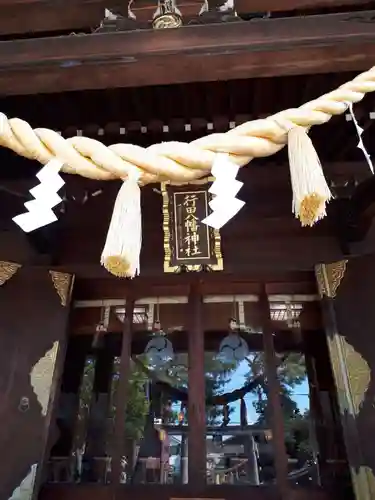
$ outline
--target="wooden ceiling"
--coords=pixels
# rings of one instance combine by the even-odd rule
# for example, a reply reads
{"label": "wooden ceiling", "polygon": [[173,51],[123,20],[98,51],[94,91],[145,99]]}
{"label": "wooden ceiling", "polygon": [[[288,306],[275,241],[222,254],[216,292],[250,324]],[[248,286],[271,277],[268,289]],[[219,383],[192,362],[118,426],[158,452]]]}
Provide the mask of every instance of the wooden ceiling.
{"label": "wooden ceiling", "polygon": [[[34,128],[41,127],[60,131],[65,138],[80,134],[98,139],[106,144],[121,142],[129,142],[145,146],[168,140],[187,142],[214,132],[224,132],[231,127],[249,120],[267,116],[283,109],[296,107],[337,87],[354,77],[354,72],[337,73],[227,81],[194,83],[175,85],[71,92],[29,96],[10,96],[0,99],[0,110],[10,117],[19,117],[29,122]],[[357,138],[353,123],[344,117],[332,118],[328,125],[312,128],[312,138],[323,162],[362,162],[365,168],[358,170],[354,165],[351,174],[361,180],[367,171],[362,153],[356,148]],[[0,179],[17,179],[33,175],[39,166],[28,160],[22,159],[4,149],[0,149]],[[369,94],[363,101],[354,107],[356,115],[365,132],[363,137],[370,154],[375,155],[375,142],[371,139],[375,131],[375,95]],[[274,165],[288,163],[284,151],[264,161]],[[338,168],[332,180],[337,180]],[[347,168],[344,175],[349,175]]]}

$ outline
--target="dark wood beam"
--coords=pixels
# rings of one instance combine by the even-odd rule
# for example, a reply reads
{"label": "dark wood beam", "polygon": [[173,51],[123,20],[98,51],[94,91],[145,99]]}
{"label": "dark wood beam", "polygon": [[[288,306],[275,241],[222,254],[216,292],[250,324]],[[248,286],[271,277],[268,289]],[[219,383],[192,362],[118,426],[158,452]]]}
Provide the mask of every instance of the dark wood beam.
{"label": "dark wood beam", "polygon": [[[307,8],[332,7],[339,7],[348,5],[353,6],[369,3],[367,0],[247,0],[248,3],[252,11],[261,10],[287,11]],[[113,4],[120,3],[119,0],[65,0],[64,3],[68,8],[75,3],[86,9],[93,5],[100,5],[102,9],[109,8]],[[46,4],[58,3],[51,0],[0,0],[0,7],[15,6],[23,6],[38,5],[41,9]],[[147,3],[147,0],[138,0],[138,4],[143,4]]]}
{"label": "dark wood beam", "polygon": [[[163,274],[156,283],[154,278],[148,278],[141,275],[133,282],[117,279],[108,275],[101,279],[96,280],[79,278],[75,286],[75,300],[80,301],[92,300],[121,299],[131,288],[136,300],[146,296],[150,297],[179,296],[187,295],[189,288],[196,280],[198,276],[194,273],[184,273],[182,274]],[[202,295],[234,295],[259,294],[261,290],[260,283],[263,279],[267,284],[267,293],[272,294],[316,294],[315,282],[312,277],[312,271],[299,272],[298,271],[266,274],[262,273],[253,273],[249,275],[234,276],[223,273],[209,273],[201,275],[203,282],[201,289]]]}
{"label": "dark wood beam", "polygon": [[200,26],[188,26],[175,30],[154,31],[148,30],[119,33],[85,35],[4,42],[0,42],[0,94],[22,94],[45,93],[73,90],[138,86],[272,76],[356,70],[365,70],[375,63],[375,32],[373,23],[367,21],[375,16],[375,10],[359,13],[354,20],[350,14],[337,14],[296,18],[268,19],[252,23],[245,22]]}
{"label": "dark wood beam", "polygon": [[104,16],[104,6],[97,2],[88,4],[76,2],[69,2],[71,5],[66,6],[62,3],[51,2],[38,2],[7,4],[0,4],[1,11],[0,26],[0,36],[11,35],[30,34],[44,32],[81,30],[86,28],[93,29],[97,28]]}
{"label": "dark wood beam", "polygon": [[272,12],[285,12],[302,10],[330,8],[330,9],[346,7],[357,7],[371,3],[367,0],[235,0],[235,8],[238,13]]}
{"label": "dark wood beam", "polygon": [[[61,2],[33,0],[13,3],[6,0],[4,4],[0,1],[1,16],[0,21],[0,36],[10,35],[31,34],[39,33],[89,30],[98,28],[104,17],[105,4],[109,3],[102,0],[81,1],[67,0]],[[151,21],[157,6],[157,1],[151,0],[138,0],[132,9],[138,20],[144,22]],[[186,0],[179,3],[179,8],[185,18],[190,18],[198,15],[202,2],[198,0]]]}
{"label": "dark wood beam", "polygon": [[[52,0],[0,0],[1,15],[0,20],[0,35],[75,30],[91,28],[97,28],[104,16],[104,9],[111,5],[111,1],[103,0],[66,0],[62,2],[56,2]],[[260,12],[284,12],[324,8],[359,8],[363,5],[370,4],[368,0],[242,0],[236,0],[235,5],[237,11],[241,14]],[[138,0],[131,6],[139,21],[150,21],[155,10],[157,2],[153,0]],[[197,15],[204,0],[185,0],[177,4],[184,18],[190,18]],[[209,5],[222,4],[223,0],[213,0]]]}

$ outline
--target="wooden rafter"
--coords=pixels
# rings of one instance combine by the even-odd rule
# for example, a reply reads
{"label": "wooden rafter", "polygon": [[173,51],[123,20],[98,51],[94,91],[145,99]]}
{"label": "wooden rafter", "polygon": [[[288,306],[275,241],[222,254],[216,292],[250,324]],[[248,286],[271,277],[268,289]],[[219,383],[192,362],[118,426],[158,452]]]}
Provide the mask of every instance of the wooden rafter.
{"label": "wooden rafter", "polygon": [[[325,7],[339,7],[347,5],[360,5],[366,3],[367,0],[247,0],[251,11],[262,10],[281,10],[285,11],[297,9]],[[44,0],[0,0],[0,7],[20,5],[21,6],[37,5],[41,6],[48,2]],[[111,3],[111,0],[76,0],[75,3],[78,3],[86,8],[92,5],[99,5],[103,8],[108,7],[112,4],[119,3],[118,1],[114,0]],[[141,0],[140,4],[145,4],[147,0]],[[69,5],[69,0],[64,2]],[[53,4],[57,2],[49,2]]]}
{"label": "wooden rafter", "polygon": [[375,11],[367,11],[359,14],[335,14],[319,16],[273,19],[267,19],[256,22],[243,22],[202,26],[188,26],[175,30],[154,31],[148,30],[114,33],[0,42],[0,92],[6,94],[27,94],[84,89],[126,87],[258,77],[332,72],[346,70],[365,70],[375,63],[375,31],[373,21]]}
{"label": "wooden rafter", "polygon": [[236,10],[241,13],[258,12],[285,12],[301,10],[320,9],[328,8],[332,9],[346,7],[358,7],[369,3],[368,0],[235,0]]}
{"label": "wooden rafter", "polygon": [[[289,181],[290,176],[288,163],[275,163],[271,161],[263,163],[259,166],[259,161],[253,163],[241,171],[241,179],[246,185],[242,188],[245,193],[248,186],[251,191],[267,190],[270,186],[270,179],[272,179],[272,189],[285,189],[289,192],[290,188]],[[341,185],[352,179],[361,182],[373,178],[373,177],[364,159],[363,160],[350,162],[346,161],[338,162],[331,162],[323,161],[324,170],[328,180],[334,182],[335,185]],[[9,217],[8,213],[5,212],[7,208],[11,207],[10,200],[13,199],[17,210],[19,210],[23,203],[29,189],[34,186],[35,172],[35,165],[30,162],[30,171],[29,176],[24,178],[4,179],[2,175],[3,170],[0,170],[0,192],[4,197],[7,192],[7,207],[0,204],[0,221],[3,217]],[[68,176],[66,179],[69,187],[73,193],[84,193],[85,189],[89,188],[95,191],[103,188],[107,190],[111,183],[103,183],[85,179],[79,176]],[[6,167],[14,169],[18,168],[18,164],[16,163]],[[322,144],[315,141],[315,144],[321,149]],[[117,137],[117,142],[122,142],[122,138]],[[254,175],[253,169],[256,168],[256,175]],[[126,137],[123,141],[126,144]],[[4,163],[3,157],[1,160]]]}
{"label": "wooden rafter", "polygon": [[[104,16],[104,8],[110,6],[112,1],[102,0],[64,0],[64,2],[56,2],[52,0],[0,0],[1,15],[0,20],[0,36],[14,34],[77,30],[97,28]],[[235,8],[241,14],[269,11],[273,12],[284,11],[282,12],[326,8],[359,8],[363,5],[369,4],[369,0],[235,0]],[[132,9],[138,20],[143,22],[151,20],[156,8],[157,0],[137,0],[132,4]],[[183,16],[187,19],[198,15],[204,0],[179,0],[178,6]],[[223,4],[225,0],[212,0],[210,4]]]}
{"label": "wooden rafter", "polygon": [[[1,15],[0,20],[0,36],[9,35],[17,35],[25,33],[37,33],[58,31],[62,32],[70,31],[93,30],[98,28],[104,17],[105,5],[109,3],[102,0],[82,1],[67,0],[60,2],[32,0],[24,3],[4,3],[0,0]],[[149,0],[143,0],[131,9],[139,21],[146,22],[151,21],[157,6],[157,1]],[[180,9],[185,17],[190,18],[198,15],[202,2],[201,0],[182,0],[179,4]]]}

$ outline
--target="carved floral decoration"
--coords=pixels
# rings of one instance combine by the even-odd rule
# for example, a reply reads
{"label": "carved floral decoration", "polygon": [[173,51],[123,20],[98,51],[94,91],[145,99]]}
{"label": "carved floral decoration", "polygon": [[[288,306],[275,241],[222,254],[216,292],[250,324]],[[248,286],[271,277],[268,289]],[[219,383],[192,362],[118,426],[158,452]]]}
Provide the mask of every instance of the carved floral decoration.
{"label": "carved floral decoration", "polygon": [[56,291],[60,298],[61,305],[65,307],[69,304],[71,296],[72,289],[74,281],[74,275],[69,274],[67,273],[63,273],[55,271],[49,271],[54,287]]}
{"label": "carved floral decoration", "polygon": [[53,345],[51,349],[47,351],[43,357],[35,364],[30,373],[30,382],[34,392],[41,407],[41,412],[44,417],[47,413],[50,395],[53,378],[59,343],[57,340]]}
{"label": "carved floral decoration", "polygon": [[337,262],[326,264],[320,264],[315,267],[315,273],[318,286],[321,297],[326,296],[331,298],[335,297],[338,288],[344,276],[346,270],[347,260],[342,260]]}
{"label": "carved floral decoration", "polygon": [[348,376],[350,387],[351,396],[355,414],[359,413],[361,405],[365,398],[366,393],[370,383],[371,373],[369,366],[365,359],[357,352],[351,344],[342,339],[343,356],[346,361]]}
{"label": "carved floral decoration", "polygon": [[33,493],[36,474],[37,468],[37,464],[33,464],[29,472],[26,477],[22,480],[21,484],[14,490],[12,495],[8,500],[32,500]]}
{"label": "carved floral decoration", "polygon": [[11,279],[22,266],[20,264],[4,261],[0,261],[0,286],[4,285],[7,281]]}

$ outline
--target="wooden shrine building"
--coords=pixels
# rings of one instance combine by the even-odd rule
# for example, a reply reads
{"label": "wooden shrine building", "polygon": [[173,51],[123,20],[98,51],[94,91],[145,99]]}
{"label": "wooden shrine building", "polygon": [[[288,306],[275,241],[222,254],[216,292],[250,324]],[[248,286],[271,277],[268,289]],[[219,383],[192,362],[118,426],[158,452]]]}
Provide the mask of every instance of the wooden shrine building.
{"label": "wooden shrine building", "polygon": [[[246,205],[219,231],[199,223],[208,213],[210,178],[185,184],[152,182],[141,189],[142,241],[139,277],[118,279],[99,263],[120,182],[63,174],[62,201],[53,208],[58,220],[26,234],[11,219],[25,212],[40,164],[0,147],[0,500],[170,500],[174,499],[267,500],[370,500],[375,498],[375,181],[359,143],[357,124],[364,130],[360,138],[369,156],[375,157],[375,93],[370,93],[352,109],[311,130],[310,136],[318,153],[332,197],[325,218],[312,227],[302,227],[292,213],[292,190],[286,149],[239,169],[240,198]],[[334,89],[375,65],[375,3],[361,0],[189,0],[173,1],[121,0],[0,0],[0,113],[25,120],[41,136],[46,128],[59,132],[61,138],[88,137],[108,146],[121,143],[145,147],[170,141],[188,143],[210,134],[221,134],[241,124],[299,106]],[[1,118],[0,146],[8,132]]]}

